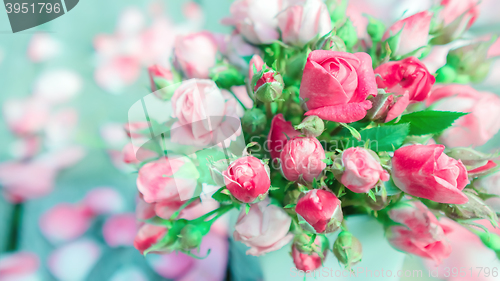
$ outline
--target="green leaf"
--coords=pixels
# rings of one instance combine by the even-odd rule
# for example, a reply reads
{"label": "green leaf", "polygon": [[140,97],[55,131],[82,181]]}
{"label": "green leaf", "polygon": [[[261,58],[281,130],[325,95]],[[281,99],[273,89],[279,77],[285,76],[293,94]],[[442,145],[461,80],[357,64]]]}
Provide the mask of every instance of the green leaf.
{"label": "green leaf", "polygon": [[218,190],[212,195],[212,198],[220,203],[223,203],[232,202],[231,198],[229,195],[225,194],[227,190],[225,187],[223,187]]}
{"label": "green leaf", "polygon": [[359,141],[361,140],[361,136],[360,134],[355,128],[348,125],[344,123],[338,123],[342,126],[348,129],[352,136]]}
{"label": "green leaf", "polygon": [[286,208],[284,209],[288,208],[293,208],[297,205],[295,204],[288,204],[282,208]]}
{"label": "green leaf", "polygon": [[376,199],[375,194],[373,190],[369,190],[368,195],[375,203],[376,201]]}
{"label": "green leaf", "polygon": [[416,135],[437,134],[441,132],[452,125],[457,119],[468,114],[468,113],[457,112],[443,111],[434,111],[428,110],[426,111],[421,111],[415,112],[408,114],[402,116],[398,124],[406,123],[410,123],[410,135]]}
{"label": "green leaf", "polygon": [[251,206],[249,206],[251,205],[247,203],[245,206],[245,214],[248,214]]}
{"label": "green leaf", "polygon": [[343,149],[358,146],[365,146],[368,141],[368,148],[377,152],[384,151],[393,151],[400,147],[405,139],[408,135],[409,131],[409,124],[399,124],[397,125],[376,127],[360,131],[361,141],[356,140],[354,137],[348,138],[342,141]]}

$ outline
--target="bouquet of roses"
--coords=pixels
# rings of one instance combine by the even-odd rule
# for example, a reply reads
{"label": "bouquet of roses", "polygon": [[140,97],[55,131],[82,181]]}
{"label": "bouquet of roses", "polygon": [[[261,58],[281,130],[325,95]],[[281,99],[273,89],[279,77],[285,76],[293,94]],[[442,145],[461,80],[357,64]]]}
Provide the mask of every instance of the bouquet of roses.
{"label": "bouquet of roses", "polygon": [[[485,154],[471,148],[483,144],[500,130],[500,99],[492,93],[477,91],[467,84],[481,82],[488,73],[492,60],[500,53],[494,38],[469,41],[467,45],[449,51],[445,65],[432,74],[422,61],[431,57],[434,46],[447,44],[461,38],[477,17],[477,1],[443,1],[440,5],[398,21],[388,28],[379,20],[369,15],[355,15],[344,0],[236,0],[231,7],[232,17],[223,21],[235,27],[233,35],[225,36],[204,32],[177,37],[171,66],[151,66],[149,70],[153,94],[136,103],[129,112],[129,122],[126,128],[132,142],[125,150],[125,160],[138,168],[137,186],[139,191],[137,214],[142,224],[135,241],[136,248],[145,254],[178,251],[201,258],[210,253],[198,253],[200,243],[215,221],[234,208],[240,211],[233,238],[251,247],[246,254],[260,255],[279,249],[290,243],[293,260],[297,269],[309,272],[320,267],[330,251],[348,268],[362,259],[362,245],[346,226],[344,219],[350,215],[363,214],[375,217],[385,228],[387,239],[395,249],[438,261],[450,255],[451,247],[446,237],[448,229],[440,223],[440,217],[449,217],[479,235],[485,245],[500,254],[500,237],[491,234],[474,220],[488,219],[495,227],[498,220],[496,210],[484,202],[498,195],[482,185],[482,178],[498,171],[498,154]],[[328,233],[340,232],[331,248]]]}

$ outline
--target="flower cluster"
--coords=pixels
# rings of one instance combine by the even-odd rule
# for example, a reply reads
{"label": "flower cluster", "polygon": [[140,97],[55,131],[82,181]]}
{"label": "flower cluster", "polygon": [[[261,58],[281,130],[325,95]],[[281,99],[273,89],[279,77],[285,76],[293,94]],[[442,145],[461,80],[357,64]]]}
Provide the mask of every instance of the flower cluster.
{"label": "flower cluster", "polygon": [[[136,248],[145,254],[178,251],[199,256],[200,243],[216,220],[232,209],[240,211],[235,227],[234,238],[250,247],[248,255],[262,255],[291,244],[291,255],[298,270],[309,271],[319,269],[330,251],[348,268],[362,259],[362,243],[348,230],[344,220],[355,213],[376,217],[385,227],[387,240],[397,249],[439,262],[450,255],[452,247],[447,238],[449,231],[439,219],[445,216],[462,224],[473,224],[473,220],[487,219],[495,226],[498,219],[489,202],[500,191],[488,185],[490,174],[498,177],[498,154],[481,153],[473,148],[485,143],[500,130],[500,98],[491,93],[477,91],[469,84],[483,80],[495,56],[488,55],[494,40],[473,42],[471,46],[449,51],[447,63],[433,74],[423,61],[436,45],[447,44],[461,37],[477,17],[477,0],[465,9],[456,1],[442,1],[439,6],[404,18],[388,27],[370,15],[363,26],[358,20],[361,16],[346,11],[345,1],[300,0],[296,1],[260,0],[237,0],[231,6],[231,17],[223,21],[236,29],[229,38],[205,32],[178,37],[171,65],[150,67],[152,98],[162,109],[158,115],[150,106],[143,120],[131,120],[127,127],[134,128],[128,159],[137,167],[141,227],[135,241]],[[188,210],[211,201],[218,206],[196,217],[185,215]],[[331,249],[326,234],[340,232]],[[485,239],[485,244],[500,254],[499,250]]]}

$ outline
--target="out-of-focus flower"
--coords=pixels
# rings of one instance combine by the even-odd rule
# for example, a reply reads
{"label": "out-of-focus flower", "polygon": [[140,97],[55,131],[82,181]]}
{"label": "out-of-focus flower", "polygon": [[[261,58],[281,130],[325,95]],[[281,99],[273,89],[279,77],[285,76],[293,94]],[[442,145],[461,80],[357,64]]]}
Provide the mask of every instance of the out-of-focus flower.
{"label": "out-of-focus flower", "polygon": [[55,244],[63,242],[67,242],[76,239],[85,233],[89,227],[92,219],[91,214],[88,214],[83,207],[66,203],[62,203],[53,207],[43,214],[39,222],[40,230],[49,241]]}
{"label": "out-of-focus flower", "polygon": [[306,0],[304,1],[297,1],[282,11],[277,15],[278,23],[280,29],[283,42],[300,47],[302,47],[317,36],[320,37],[328,33],[332,30],[330,17],[326,6],[322,0]]}
{"label": "out-of-focus flower", "polygon": [[29,58],[34,62],[41,62],[49,60],[55,57],[61,53],[62,47],[61,43],[57,40],[53,38],[50,34],[44,33],[35,33],[32,37],[29,43],[27,53]]}
{"label": "out-of-focus flower", "polygon": [[78,74],[70,70],[61,69],[44,72],[35,82],[34,89],[34,96],[50,104],[60,104],[69,101],[81,92],[83,87],[83,80]]}
{"label": "out-of-focus flower", "polygon": [[[494,195],[500,196],[500,171],[486,177],[482,177],[474,181],[474,187],[479,188],[483,192]],[[485,200],[485,202],[497,212],[500,212],[500,197],[493,197]]]}
{"label": "out-of-focus flower", "polygon": [[452,249],[450,244],[446,238],[445,231],[432,212],[429,211],[425,205],[420,202],[415,201],[413,202],[403,202],[399,205],[391,209],[388,213],[391,220],[402,225],[394,225],[389,227],[386,231],[386,236],[390,244],[397,249],[422,257],[431,259],[438,263],[443,259],[448,257],[451,253]]}
{"label": "out-of-focus flower", "polygon": [[29,252],[13,252],[15,253],[2,254],[0,257],[0,280],[5,281],[35,281],[40,280],[36,273],[40,265],[40,261],[37,255],[33,253]]}
{"label": "out-of-focus flower", "polygon": [[379,181],[388,181],[390,178],[389,173],[383,169],[378,160],[366,149],[358,147],[354,147],[346,150],[342,153],[342,163],[345,168],[341,178],[341,183],[353,192],[360,193],[365,193],[376,186]]}
{"label": "out-of-focus flower", "polygon": [[475,21],[479,15],[479,5],[481,1],[477,0],[442,0],[440,4],[443,8],[438,12],[437,19],[437,27],[435,27],[437,36],[431,41],[436,44],[446,44],[456,39],[460,38],[465,31],[468,30]]}
{"label": "out-of-focus flower", "polygon": [[151,89],[157,97],[163,100],[169,100],[172,96],[175,90],[175,85],[180,82],[180,78],[175,71],[163,67],[159,65],[153,65],[148,68]]}
{"label": "out-of-focus flower", "polygon": [[82,203],[89,212],[94,215],[104,215],[115,214],[120,212],[124,210],[125,205],[124,200],[120,193],[114,188],[110,187],[97,187],[89,191],[85,196]]}
{"label": "out-of-focus flower", "polygon": [[332,233],[338,229],[343,219],[343,215],[341,205],[341,201],[331,192],[319,189],[314,189],[308,191],[299,198],[295,207],[295,209],[300,221],[307,222],[300,225],[307,230],[317,233]]}
{"label": "out-of-focus flower", "polygon": [[12,99],[5,102],[3,106],[3,113],[5,121],[12,132],[20,136],[35,134],[44,128],[49,118],[49,107],[47,103],[39,98],[32,97],[25,99]]}
{"label": "out-of-focus flower", "polygon": [[175,63],[178,64],[187,78],[199,78],[204,79],[209,78],[209,69],[215,65],[216,61],[216,55],[218,51],[218,47],[217,42],[212,34],[208,32],[198,32],[200,33],[195,33],[184,36],[178,36],[174,45],[175,59]]}
{"label": "out-of-focus flower", "polygon": [[104,224],[102,230],[104,239],[110,247],[127,246],[133,246],[137,230],[137,224],[135,214],[125,213],[127,214],[120,214],[114,215],[108,218]]}
{"label": "out-of-focus flower", "polygon": [[444,131],[438,139],[447,146],[454,147],[479,146],[484,144],[494,136],[500,129],[500,98],[493,93],[485,92],[480,92],[469,86],[465,85],[448,85],[444,86],[438,86],[434,88],[427,102],[434,110],[450,111],[467,112],[471,113],[462,117],[456,121],[452,127]]}
{"label": "out-of-focus flower", "polygon": [[54,276],[59,280],[85,280],[88,276],[92,269],[99,259],[101,255],[101,248],[94,240],[83,239],[63,246],[53,251],[48,258],[48,267],[53,276]]}
{"label": "out-of-focus flower", "polygon": [[327,165],[323,161],[326,157],[325,152],[321,144],[316,138],[300,137],[295,137],[286,143],[280,155],[281,165],[281,169],[285,177],[290,181],[297,181],[302,179],[308,182],[312,182],[314,178],[318,178]]}
{"label": "out-of-focus flower", "polygon": [[262,58],[258,55],[254,55],[250,61],[249,66],[248,78],[251,82],[252,80],[252,78],[261,71],[264,65],[264,62]]}
{"label": "out-of-focus flower", "polygon": [[377,89],[370,56],[365,53],[357,53],[353,54],[341,52],[317,50],[310,53],[305,66],[300,89],[300,96],[306,103],[308,111],[305,115],[316,115],[325,120],[348,123],[360,120],[366,115],[366,111],[371,107],[371,103],[365,99],[370,95],[377,95]]}
{"label": "out-of-focus flower", "polygon": [[135,248],[141,252],[142,254],[152,246],[158,242],[159,242],[162,237],[167,233],[167,228],[150,224],[143,224],[139,229],[133,243]]}
{"label": "out-of-focus flower", "polygon": [[291,222],[291,217],[281,208],[275,205],[270,204],[269,200],[264,200],[251,206],[247,215],[243,207],[240,213],[237,222],[235,226],[234,239],[241,242],[250,247],[246,254],[256,256],[277,250],[290,242],[293,238],[293,234],[288,233]]}
{"label": "out-of-focus flower", "polygon": [[238,159],[229,165],[229,167],[223,173],[225,183],[227,188],[235,198],[245,203],[251,203],[258,199],[262,200],[264,196],[266,196],[269,190],[271,182],[270,180],[269,167],[256,157],[250,156],[246,156]]}
{"label": "out-of-focus flower", "polygon": [[411,145],[400,148],[395,151],[392,161],[392,175],[395,185],[405,192],[411,195],[428,199],[436,202],[452,204],[462,204],[467,202],[468,198],[464,195],[462,191],[469,182],[467,175],[467,170],[460,160],[456,160],[447,156],[443,152],[445,148],[444,145]]}
{"label": "out-of-focus flower", "polygon": [[291,122],[286,122],[282,114],[276,114],[273,118],[270,131],[268,135],[267,142],[267,148],[269,149],[272,159],[276,159],[280,157],[281,152],[285,146],[288,141],[288,138],[293,138],[299,136],[300,132],[295,130]]}
{"label": "out-of-focus flower", "polygon": [[424,11],[398,21],[391,26],[386,32],[381,40],[388,40],[389,45],[394,56],[402,56],[410,54],[418,56],[420,52],[416,51],[428,45],[430,27],[433,14],[428,11]]}

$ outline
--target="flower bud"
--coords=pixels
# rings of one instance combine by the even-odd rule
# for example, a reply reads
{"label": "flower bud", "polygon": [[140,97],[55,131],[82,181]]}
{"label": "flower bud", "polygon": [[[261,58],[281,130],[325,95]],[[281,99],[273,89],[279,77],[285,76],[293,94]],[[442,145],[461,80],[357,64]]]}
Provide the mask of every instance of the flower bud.
{"label": "flower bud", "polygon": [[267,194],[271,185],[269,167],[256,157],[250,156],[245,156],[237,160],[230,164],[226,171],[223,172],[224,180],[227,188],[235,198],[244,203],[252,203],[263,200]]}
{"label": "flower bud", "polygon": [[500,251],[500,236],[494,233],[488,232],[479,232],[478,235],[485,246],[497,252]]}
{"label": "flower bud", "polygon": [[245,77],[233,66],[229,64],[225,63],[221,63],[209,69],[209,77],[214,81],[215,81],[219,88],[228,89],[236,85],[243,85]]}
{"label": "flower bud", "polygon": [[358,41],[357,32],[355,27],[350,19],[348,19],[344,24],[338,31],[337,34],[344,42],[347,49],[351,49],[356,45]]}
{"label": "flower bud", "polygon": [[297,235],[292,246],[292,255],[293,261],[297,269],[301,271],[308,272],[313,271],[319,268],[322,264],[326,257],[327,252],[328,248],[328,239],[323,236],[317,236],[313,244],[310,239],[312,238],[307,235],[303,234],[301,235]]}
{"label": "flower bud", "polygon": [[500,155],[498,153],[494,154],[486,154],[467,147],[457,147],[449,150],[446,154],[450,157],[459,160],[461,160],[463,164],[467,166],[478,167],[485,165],[488,161],[496,158]]}
{"label": "flower bud", "polygon": [[437,76],[436,77],[436,82],[441,83],[451,83],[456,80],[457,76],[457,72],[454,68],[449,65],[445,65],[436,71]]}
{"label": "flower bud", "polygon": [[367,32],[372,40],[372,42],[380,42],[385,32],[386,28],[382,21],[370,16],[368,16],[368,21]]}
{"label": "flower bud", "polygon": [[175,70],[170,70],[162,67],[158,65],[154,65],[150,67],[149,66],[148,71],[150,79],[151,89],[158,98],[162,100],[168,100],[172,97],[174,93],[177,88],[177,83],[181,82],[179,75]]}
{"label": "flower bud", "polygon": [[326,165],[323,161],[326,157],[325,152],[321,144],[316,138],[300,137],[295,137],[286,143],[280,155],[281,165],[281,169],[285,178],[291,181],[297,181],[302,180],[308,182],[312,182],[314,179],[319,177]]}
{"label": "flower bud", "polygon": [[382,181],[388,181],[390,178],[389,173],[383,169],[375,152],[359,147],[351,147],[342,152],[342,162],[344,169],[340,182],[353,192],[358,193],[367,193],[378,184]]}
{"label": "flower bud", "polygon": [[496,214],[490,207],[486,205],[482,199],[477,196],[473,190],[467,190],[463,192],[468,198],[468,202],[464,204],[450,205],[443,205],[442,209],[449,218],[456,219],[487,219],[492,222],[492,224],[496,225],[498,219]]}
{"label": "flower bud", "polygon": [[295,210],[298,216],[300,225],[304,230],[316,233],[331,233],[335,231],[339,228],[343,218],[341,202],[332,192],[318,189],[314,189],[302,194],[297,203]]}
{"label": "flower bud", "polygon": [[341,263],[350,268],[353,265],[361,261],[362,257],[362,246],[361,242],[348,231],[342,231],[338,236],[336,240],[333,245],[333,252],[339,261]]}
{"label": "flower bud", "polygon": [[[283,202],[284,206],[286,206],[292,204],[297,204],[298,198],[300,197],[301,193],[297,188],[291,188],[287,190],[284,196]],[[290,215],[295,216],[296,214],[295,209],[293,208],[285,208],[284,210]]]}
{"label": "flower bud", "polygon": [[299,125],[295,126],[296,131],[297,130],[301,130],[303,134],[307,136],[308,137],[316,137],[322,134],[324,130],[324,121],[317,116],[313,115],[309,116],[307,116]]}
{"label": "flower bud", "polygon": [[134,246],[142,255],[146,252],[151,248],[157,243],[163,239],[167,232],[167,228],[150,224],[144,224],[139,230],[134,240]]}
{"label": "flower bud", "polygon": [[265,103],[272,102],[281,97],[283,90],[284,86],[284,82],[282,76],[278,72],[271,69],[263,69],[261,72],[253,77],[252,84],[254,86],[254,90],[256,98]]}
{"label": "flower bud", "polygon": [[262,110],[258,108],[254,108],[246,111],[242,119],[242,126],[243,130],[247,133],[254,134],[258,134],[265,130],[267,122],[267,120],[266,116]]}
{"label": "flower bud", "polygon": [[312,239],[312,235],[303,233],[301,234],[295,235],[293,242],[293,246],[295,246],[297,250],[308,255],[312,255],[312,254],[316,253],[321,256],[324,252],[328,250],[329,246],[329,241],[325,236],[321,235],[317,235],[313,243]]}
{"label": "flower bud", "polygon": [[339,36],[333,35],[329,32],[328,34],[320,38],[316,43],[314,49],[317,50],[324,50],[337,51],[346,52],[346,46],[344,42]]}
{"label": "flower bud", "polygon": [[201,244],[204,235],[206,235],[206,229],[204,229],[203,225],[199,226],[188,224],[181,231],[179,240],[181,249],[185,251],[188,251],[192,249],[197,249]]}

